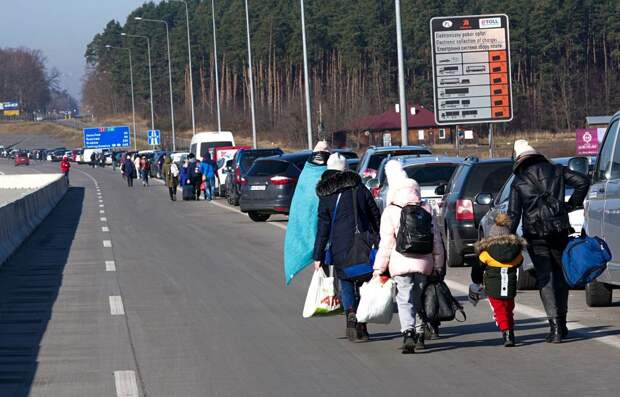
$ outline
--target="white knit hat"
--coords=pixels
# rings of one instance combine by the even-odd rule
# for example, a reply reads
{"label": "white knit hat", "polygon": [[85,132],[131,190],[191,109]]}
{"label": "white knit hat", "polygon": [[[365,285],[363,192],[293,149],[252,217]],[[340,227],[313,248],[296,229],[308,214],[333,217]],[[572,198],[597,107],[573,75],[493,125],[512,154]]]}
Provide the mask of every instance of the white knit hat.
{"label": "white knit hat", "polygon": [[384,169],[388,182],[390,186],[394,183],[396,179],[407,178],[406,174],[402,167],[402,165],[399,161],[393,160],[389,160],[386,164]]}
{"label": "white knit hat", "polygon": [[517,158],[527,155],[538,154],[538,153],[533,147],[529,145],[528,141],[523,139],[515,140],[514,147],[515,159],[519,159]]}
{"label": "white knit hat", "polygon": [[346,158],[339,153],[334,153],[329,156],[329,157],[327,161],[327,169],[329,170],[344,171],[347,167]]}
{"label": "white knit hat", "polygon": [[325,152],[329,151],[329,147],[328,143],[324,140],[320,140],[316,145],[313,151],[314,152]]}

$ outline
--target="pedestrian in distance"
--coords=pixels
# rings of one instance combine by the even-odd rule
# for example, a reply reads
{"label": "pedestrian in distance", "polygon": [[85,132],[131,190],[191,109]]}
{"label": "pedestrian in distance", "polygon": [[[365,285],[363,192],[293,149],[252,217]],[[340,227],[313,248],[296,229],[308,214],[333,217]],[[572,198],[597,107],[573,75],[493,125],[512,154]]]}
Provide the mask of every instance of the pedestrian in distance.
{"label": "pedestrian in distance", "polygon": [[[568,243],[568,238],[572,230],[568,213],[581,207],[589,189],[589,180],[587,176],[563,166],[555,165],[535,149],[525,140],[517,140],[514,145],[514,154],[515,162],[513,168],[515,176],[510,189],[508,213],[512,221],[511,233],[515,233],[519,224],[522,223],[523,235],[528,244],[528,251],[534,266],[537,285],[550,327],[549,333],[544,340],[550,343],[560,343],[569,335],[566,323],[567,317],[569,288],[562,271],[562,254]],[[568,202],[565,202],[565,185],[573,187],[574,191]]]}
{"label": "pedestrian in distance", "polygon": [[147,157],[143,155],[140,160],[140,175],[142,180],[143,186],[149,186],[149,181],[151,165],[149,160]]}
{"label": "pedestrian in distance", "polygon": [[[357,322],[356,313],[359,302],[359,288],[365,280],[353,279],[347,275],[346,269],[354,264],[348,262],[353,245],[356,232],[368,235],[368,241],[375,241],[379,231],[380,213],[370,192],[362,183],[361,177],[357,173],[346,170],[346,159],[338,153],[334,153],[327,159],[327,167],[316,187],[316,193],[319,198],[318,215],[318,224],[313,255],[315,269],[319,269],[325,263],[326,255],[325,251],[329,243],[332,263],[327,263],[334,266],[339,285],[340,299],[346,315],[346,336],[351,341],[367,341],[369,336],[366,324]],[[370,279],[372,271],[366,277]]]}
{"label": "pedestrian in distance", "polygon": [[177,188],[179,181],[179,176],[180,172],[177,165],[173,162],[170,157],[166,155],[165,158],[162,169],[162,175],[165,181],[169,191],[169,196],[172,201],[176,201],[176,196]]}
{"label": "pedestrian in distance", "polygon": [[182,200],[187,201],[192,200],[194,196],[194,186],[189,175],[190,165],[189,159],[185,161],[180,171],[179,182],[181,186],[182,192]]}
{"label": "pedestrian in distance", "polygon": [[[403,336],[402,352],[408,355],[425,348],[425,332],[427,325],[421,313],[422,307],[422,293],[430,275],[443,279],[445,272],[445,258],[444,245],[436,217],[428,203],[421,200],[420,186],[415,180],[408,178],[399,161],[391,160],[386,165],[385,170],[389,186],[385,209],[381,218],[379,249],[375,259],[373,277],[379,277],[388,270],[397,285],[396,300],[400,323],[400,330]],[[414,238],[423,238],[423,247],[411,247],[406,253],[399,245],[399,232],[413,233]],[[411,227],[415,230],[406,229]]]}
{"label": "pedestrian in distance", "polygon": [[69,174],[71,166],[71,165],[66,154],[62,159],[60,163],[60,168],[66,180],[68,186],[69,184]]}
{"label": "pedestrian in distance", "polygon": [[192,196],[192,200],[198,200],[200,195],[200,186],[202,182],[202,178],[199,167],[200,165],[196,160],[195,154],[191,153],[188,156],[188,176],[189,184],[191,184],[193,188]]}
{"label": "pedestrian in distance", "polygon": [[471,274],[472,283],[469,289],[469,300],[475,306],[481,298],[483,289],[480,284],[484,284],[484,291],[492,308],[495,321],[502,335],[503,342],[505,347],[515,347],[514,322],[514,315],[515,299],[517,292],[517,269],[522,265],[523,259],[522,251],[526,244],[525,240],[510,232],[511,220],[507,214],[501,212],[495,219],[495,224],[491,226],[488,237],[477,242],[475,246],[479,261],[472,265]]}
{"label": "pedestrian in distance", "polygon": [[121,171],[127,182],[128,187],[133,187],[133,180],[137,178],[137,173],[135,165],[131,158],[128,155],[125,160],[122,164],[121,167]]}
{"label": "pedestrian in distance", "polygon": [[133,160],[135,169],[138,176],[139,177],[141,178],[140,170],[141,166],[141,157],[140,155],[136,153],[134,156]]}
{"label": "pedestrian in distance", "polygon": [[200,170],[202,174],[203,183],[205,184],[204,195],[204,199],[210,201],[214,199],[215,185],[215,178],[216,164],[212,161],[209,153],[206,153],[202,160],[200,166]]}
{"label": "pedestrian in distance", "polygon": [[96,152],[93,151],[90,156],[90,162],[91,168],[95,168],[96,162],[97,157]]}

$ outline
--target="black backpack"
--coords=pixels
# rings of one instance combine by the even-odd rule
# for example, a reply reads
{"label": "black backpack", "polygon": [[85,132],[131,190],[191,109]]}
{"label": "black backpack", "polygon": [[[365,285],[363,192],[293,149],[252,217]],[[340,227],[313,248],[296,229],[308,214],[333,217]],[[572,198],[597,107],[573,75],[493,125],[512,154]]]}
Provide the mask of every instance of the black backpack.
{"label": "black backpack", "polygon": [[[568,214],[564,202],[553,195],[555,183],[551,186],[550,191],[545,191],[543,187],[527,175],[523,175],[532,185],[536,191],[536,195],[530,202],[526,212],[525,221],[536,235],[540,237],[545,237],[554,234],[563,232],[571,228],[569,221]],[[556,167],[556,183],[562,183],[562,174]]]}
{"label": "black backpack", "polygon": [[419,205],[408,205],[404,207],[396,206],[402,208],[400,220],[400,225],[396,241],[396,251],[402,254],[416,254],[421,255],[433,253],[433,230],[432,215]]}

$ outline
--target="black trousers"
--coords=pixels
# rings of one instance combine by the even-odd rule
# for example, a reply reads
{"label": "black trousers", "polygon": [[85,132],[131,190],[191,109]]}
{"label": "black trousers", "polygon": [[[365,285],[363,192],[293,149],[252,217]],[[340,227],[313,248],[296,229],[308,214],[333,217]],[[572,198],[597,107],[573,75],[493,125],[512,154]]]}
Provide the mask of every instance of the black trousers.
{"label": "black trousers", "polygon": [[126,177],[127,181],[128,187],[133,187],[133,178],[130,176],[128,176]]}
{"label": "black trousers", "polygon": [[568,303],[569,287],[564,277],[562,269],[562,254],[568,243],[568,232],[550,236],[543,239],[534,237],[526,237],[528,244],[528,251],[533,263],[536,274],[537,287],[546,313],[548,318],[566,317],[568,308]]}

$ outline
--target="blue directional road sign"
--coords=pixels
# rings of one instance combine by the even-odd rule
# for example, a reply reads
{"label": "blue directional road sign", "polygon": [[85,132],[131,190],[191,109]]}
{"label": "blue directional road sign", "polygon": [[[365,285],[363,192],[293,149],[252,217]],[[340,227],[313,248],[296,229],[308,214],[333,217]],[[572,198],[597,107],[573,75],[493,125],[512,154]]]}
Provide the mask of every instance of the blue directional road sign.
{"label": "blue directional road sign", "polygon": [[127,126],[114,126],[112,127],[105,127],[87,128],[83,129],[84,148],[89,149],[111,149],[115,148],[128,147],[131,145],[130,132],[130,128]]}
{"label": "blue directional road sign", "polygon": [[160,145],[161,140],[160,137],[160,130],[148,130],[148,144],[151,145],[155,146],[156,145]]}

